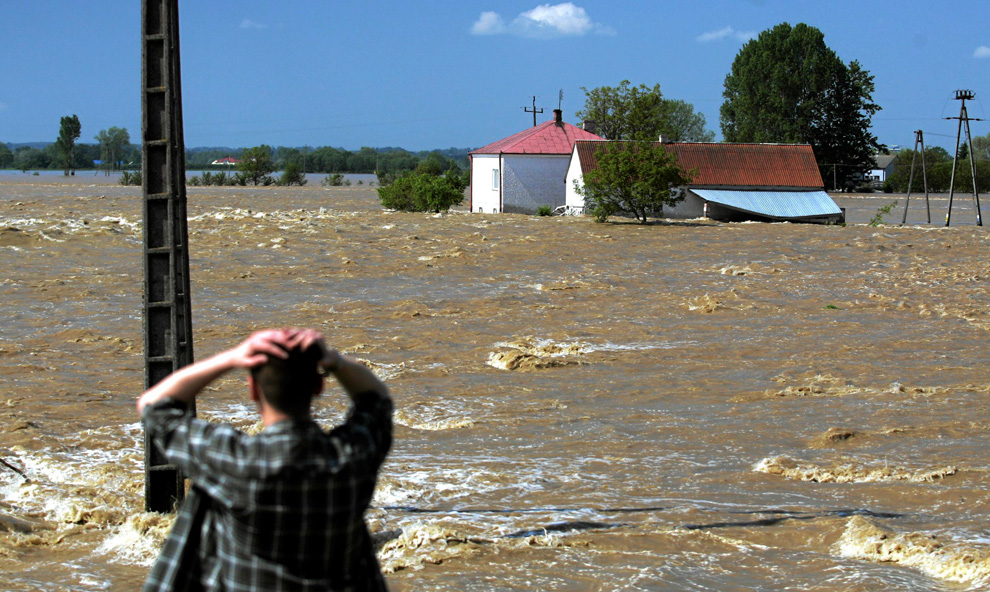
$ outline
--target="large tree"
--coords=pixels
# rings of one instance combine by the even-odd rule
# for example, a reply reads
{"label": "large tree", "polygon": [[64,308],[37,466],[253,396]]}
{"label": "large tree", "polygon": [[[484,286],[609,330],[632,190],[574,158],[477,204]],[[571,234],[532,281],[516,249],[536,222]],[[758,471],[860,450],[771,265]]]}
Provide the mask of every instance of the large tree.
{"label": "large tree", "polygon": [[106,130],[102,130],[93,138],[97,140],[99,145],[101,158],[106,174],[109,175],[110,171],[118,168],[119,162],[130,143],[130,139],[129,134],[126,128],[111,127]]}
{"label": "large tree", "polygon": [[873,76],[856,61],[846,64],[825,44],[822,32],[808,25],[783,23],[761,33],[758,38],[747,42],[737,55],[724,82],[724,102],[721,108],[721,128],[725,140],[731,142],[774,142],[811,144],[823,174],[834,172],[839,179],[855,178],[871,168],[875,154],[884,149],[870,130],[872,116],[881,108],[871,99],[874,88]]}
{"label": "large tree", "polygon": [[237,166],[238,170],[245,176],[246,181],[250,181],[254,185],[270,185],[276,181],[270,176],[276,169],[272,156],[273,152],[272,148],[267,145],[262,145],[250,148],[246,148],[242,150],[241,159]]}
{"label": "large tree", "polygon": [[650,88],[644,84],[631,88],[629,80],[624,80],[616,87],[602,86],[590,90],[581,86],[586,95],[585,108],[575,114],[579,119],[593,122],[597,134],[609,140],[657,141],[661,136],[672,141],[690,141],[709,142],[714,139],[714,132],[705,129],[706,122],[703,114],[695,112],[692,105],[683,101],[663,98],[659,83]]}
{"label": "large tree", "polygon": [[595,152],[596,167],[584,173],[583,186],[575,182],[577,192],[584,197],[586,211],[595,217],[597,221],[604,222],[610,216],[620,213],[631,213],[641,223],[646,223],[649,216],[661,216],[664,205],[673,205],[683,199],[683,195],[675,195],[671,189],[690,183],[695,171],[686,172],[678,163],[675,155],[658,142],[643,141],[607,143]]}
{"label": "large tree", "polygon": [[75,141],[81,136],[81,125],[77,116],[74,114],[70,116],[65,116],[60,119],[60,130],[56,145],[62,157],[64,165],[64,173],[67,177],[72,169],[74,169]]}
{"label": "large tree", "polygon": [[14,154],[5,143],[0,142],[0,168],[10,168],[14,163]]}

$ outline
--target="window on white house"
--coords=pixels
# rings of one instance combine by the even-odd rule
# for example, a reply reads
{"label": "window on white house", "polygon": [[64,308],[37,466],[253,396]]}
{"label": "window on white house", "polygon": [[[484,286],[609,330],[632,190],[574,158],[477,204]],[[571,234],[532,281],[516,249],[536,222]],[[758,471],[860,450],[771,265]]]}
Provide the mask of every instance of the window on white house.
{"label": "window on white house", "polygon": [[499,169],[494,169],[492,172],[492,190],[499,190]]}

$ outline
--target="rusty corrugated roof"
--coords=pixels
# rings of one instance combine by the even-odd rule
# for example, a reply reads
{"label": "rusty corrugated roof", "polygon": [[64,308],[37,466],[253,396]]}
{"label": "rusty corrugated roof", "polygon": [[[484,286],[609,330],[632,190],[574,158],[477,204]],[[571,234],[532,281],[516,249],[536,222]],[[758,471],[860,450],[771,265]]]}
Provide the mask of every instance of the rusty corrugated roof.
{"label": "rusty corrugated roof", "polygon": [[[820,172],[810,145],[787,144],[709,143],[664,143],[663,147],[676,155],[680,165],[687,170],[698,169],[691,186],[709,186],[824,188]],[[602,141],[580,141],[576,143],[582,171],[587,172],[596,166],[594,154],[600,148],[606,149],[615,142]]]}
{"label": "rusty corrugated roof", "polygon": [[558,123],[552,119],[541,124],[492,143],[471,152],[471,154],[570,154],[576,140],[602,140],[600,137],[575,126],[564,122]]}

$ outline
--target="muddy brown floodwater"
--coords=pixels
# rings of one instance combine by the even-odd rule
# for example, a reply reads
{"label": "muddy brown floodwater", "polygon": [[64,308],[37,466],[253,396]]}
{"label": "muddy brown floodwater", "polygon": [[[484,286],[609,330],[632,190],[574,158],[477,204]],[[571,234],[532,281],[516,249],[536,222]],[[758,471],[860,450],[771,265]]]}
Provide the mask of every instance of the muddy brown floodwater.
{"label": "muddy brown floodwater", "polygon": [[[366,361],[389,382],[397,403],[397,434],[368,518],[381,543],[379,555],[393,591],[528,590],[970,590],[990,584],[990,388],[988,232],[973,223],[971,196],[958,197],[952,227],[944,228],[945,195],[931,201],[935,225],[920,224],[924,202],[913,198],[907,227],[865,225],[892,196],[837,197],[852,223],[846,227],[694,221],[643,226],[578,218],[467,214],[424,215],[383,211],[369,187],[188,189],[195,355],[202,358],[267,325],[317,326],[336,346]],[[89,177],[60,178],[0,175],[0,380],[0,566],[6,590],[129,590],[139,586],[170,524],[170,516],[143,513],[142,437],[133,406],[143,382],[141,192]],[[201,416],[257,430],[241,377],[232,375],[202,395]],[[341,418],[346,403],[336,391],[318,402],[318,417],[328,427]],[[885,219],[900,222],[898,206]]]}

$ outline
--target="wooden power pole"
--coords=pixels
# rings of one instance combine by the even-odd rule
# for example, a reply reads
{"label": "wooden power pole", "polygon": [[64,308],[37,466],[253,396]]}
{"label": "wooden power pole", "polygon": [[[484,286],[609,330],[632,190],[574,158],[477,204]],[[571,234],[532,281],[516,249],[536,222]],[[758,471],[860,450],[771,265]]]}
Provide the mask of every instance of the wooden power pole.
{"label": "wooden power pole", "polygon": [[[150,388],[174,371],[193,362],[187,228],[184,147],[181,105],[178,0],[142,0],[142,151],[144,222],[144,322],[145,387]],[[145,506],[147,511],[170,512],[184,496],[184,479],[175,466],[170,465],[154,444],[145,437]]]}
{"label": "wooden power pole", "polygon": [[532,98],[532,105],[533,105],[532,109],[524,107],[524,112],[533,114],[533,126],[536,127],[537,123],[536,117],[538,113],[542,114],[544,110],[541,108],[537,111],[535,104],[535,95]]}
{"label": "wooden power pole", "polygon": [[908,208],[910,200],[918,151],[919,144],[920,142],[922,161],[922,175],[925,194],[927,217],[927,223],[931,224],[931,217],[928,186],[927,183],[927,171],[923,130],[915,130],[916,137],[908,184],[905,207],[903,214],[901,225],[903,226],[906,222]]}
{"label": "wooden power pole", "polygon": [[948,207],[945,226],[949,226],[953,201],[958,157],[962,132],[965,124],[965,130],[972,176],[973,192],[976,214],[976,226],[982,226],[975,162],[969,123],[971,120],[982,121],[982,119],[970,118],[966,107],[966,100],[971,100],[976,97],[972,90],[956,90],[955,99],[961,101],[961,108],[959,117],[948,117],[944,119],[958,119],[959,123],[957,133],[957,137],[953,159],[953,166],[950,178],[950,189]]}

